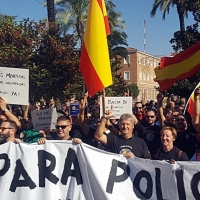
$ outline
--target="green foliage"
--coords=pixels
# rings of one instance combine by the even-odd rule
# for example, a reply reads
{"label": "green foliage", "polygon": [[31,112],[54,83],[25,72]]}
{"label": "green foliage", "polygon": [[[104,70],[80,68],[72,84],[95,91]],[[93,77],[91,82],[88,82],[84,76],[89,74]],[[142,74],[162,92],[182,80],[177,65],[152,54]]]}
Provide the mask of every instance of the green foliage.
{"label": "green foliage", "polygon": [[139,89],[136,83],[133,83],[127,86],[127,87],[129,91],[129,95],[133,97],[134,98],[136,98],[139,94]]}

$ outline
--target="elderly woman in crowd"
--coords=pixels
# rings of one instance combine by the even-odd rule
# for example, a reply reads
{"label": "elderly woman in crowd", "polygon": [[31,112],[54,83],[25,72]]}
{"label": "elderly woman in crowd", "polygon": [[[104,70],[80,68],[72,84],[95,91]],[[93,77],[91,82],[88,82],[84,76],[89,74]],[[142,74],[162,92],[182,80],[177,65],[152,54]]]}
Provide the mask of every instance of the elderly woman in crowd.
{"label": "elderly woman in crowd", "polygon": [[162,146],[157,152],[156,160],[166,160],[172,162],[170,163],[174,163],[176,161],[189,161],[188,157],[185,152],[181,151],[180,149],[173,145],[173,143],[175,140],[177,136],[177,132],[175,128],[168,126],[166,126],[162,128],[160,132],[161,134],[161,140]]}

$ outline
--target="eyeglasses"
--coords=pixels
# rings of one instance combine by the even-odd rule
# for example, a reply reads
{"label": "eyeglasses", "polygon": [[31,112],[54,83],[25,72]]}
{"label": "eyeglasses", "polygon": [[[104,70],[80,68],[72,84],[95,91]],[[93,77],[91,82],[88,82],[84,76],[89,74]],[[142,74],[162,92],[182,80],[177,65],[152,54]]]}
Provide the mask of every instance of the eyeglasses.
{"label": "eyeglasses", "polygon": [[2,133],[5,129],[14,129],[12,128],[8,128],[10,127],[6,128],[8,127],[0,127]]}
{"label": "eyeglasses", "polygon": [[142,109],[142,107],[135,107],[135,109]]}
{"label": "eyeglasses", "polygon": [[147,118],[154,118],[156,116],[144,116]]}
{"label": "eyeglasses", "polygon": [[70,125],[60,125],[62,126],[56,125],[56,127],[55,125],[56,129],[60,129],[58,128],[64,129],[69,126],[72,126]]}
{"label": "eyeglasses", "polygon": [[183,122],[187,120],[183,118],[182,118],[177,118],[176,121],[179,122]]}

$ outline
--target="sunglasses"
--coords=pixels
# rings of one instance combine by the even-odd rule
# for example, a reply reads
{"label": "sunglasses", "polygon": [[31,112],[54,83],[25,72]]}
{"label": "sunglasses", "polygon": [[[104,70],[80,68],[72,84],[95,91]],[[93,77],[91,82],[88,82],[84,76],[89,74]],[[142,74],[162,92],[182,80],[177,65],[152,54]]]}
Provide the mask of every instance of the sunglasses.
{"label": "sunglasses", "polygon": [[2,133],[5,129],[14,129],[12,128],[8,128],[10,127],[6,128],[8,127],[0,127]]}
{"label": "sunglasses", "polygon": [[144,116],[147,118],[154,118],[156,116]]}
{"label": "sunglasses", "polygon": [[183,122],[187,120],[183,118],[182,118],[177,118],[176,121],[179,122]]}
{"label": "sunglasses", "polygon": [[69,126],[72,126],[70,125],[60,125],[62,126],[56,125],[56,127],[55,125],[56,129],[60,129],[58,128],[64,129]]}
{"label": "sunglasses", "polygon": [[142,109],[142,107],[135,107],[135,109]]}

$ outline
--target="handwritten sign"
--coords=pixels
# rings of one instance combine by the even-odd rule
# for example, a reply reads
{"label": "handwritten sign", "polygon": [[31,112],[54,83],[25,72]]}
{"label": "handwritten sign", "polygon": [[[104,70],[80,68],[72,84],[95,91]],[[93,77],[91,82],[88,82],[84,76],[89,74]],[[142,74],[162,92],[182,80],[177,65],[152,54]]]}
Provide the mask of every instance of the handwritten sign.
{"label": "handwritten sign", "polygon": [[28,69],[8,68],[4,67],[0,67],[0,96],[4,97],[5,98],[7,103],[10,104],[16,104],[23,105],[27,105],[29,101],[29,71]]}
{"label": "handwritten sign", "polygon": [[[106,110],[112,109],[111,108],[111,104],[113,107],[113,114],[117,120],[118,119],[119,119],[121,115],[122,114],[127,113],[132,114],[132,97],[105,97],[105,102]],[[100,116],[103,116],[102,99],[101,97],[100,108]]]}
{"label": "handwritten sign", "polygon": [[53,109],[47,109],[36,111],[32,111],[31,113],[32,119],[34,130],[39,131],[39,130],[43,130],[46,126],[47,127],[51,129],[55,129],[55,127],[57,119],[57,115],[56,108],[51,108]]}

